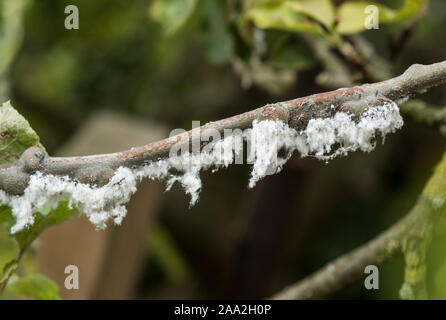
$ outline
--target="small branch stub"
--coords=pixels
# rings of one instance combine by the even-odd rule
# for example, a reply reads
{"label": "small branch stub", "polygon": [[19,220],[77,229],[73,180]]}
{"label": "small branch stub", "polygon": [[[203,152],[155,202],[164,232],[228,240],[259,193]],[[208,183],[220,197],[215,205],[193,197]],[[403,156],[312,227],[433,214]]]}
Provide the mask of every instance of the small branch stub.
{"label": "small branch stub", "polygon": [[36,146],[33,146],[24,151],[19,161],[21,164],[25,172],[29,173],[33,173],[41,169],[42,169],[42,165],[46,157],[46,153],[40,148]]}

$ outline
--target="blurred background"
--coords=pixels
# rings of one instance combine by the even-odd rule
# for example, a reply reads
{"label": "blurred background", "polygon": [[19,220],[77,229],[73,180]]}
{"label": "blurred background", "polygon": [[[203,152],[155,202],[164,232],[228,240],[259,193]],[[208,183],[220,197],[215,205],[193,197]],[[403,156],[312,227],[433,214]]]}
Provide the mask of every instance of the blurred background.
{"label": "blurred background", "polygon": [[[0,79],[2,101],[9,100],[30,123],[51,155],[79,155],[118,151],[167,137],[173,128],[191,129],[191,120],[206,122],[238,114],[266,104],[361,83],[381,80],[401,73],[413,63],[431,64],[445,59],[446,1],[434,0],[404,17],[381,24],[378,30],[351,29],[341,34],[330,34],[312,11],[297,12],[289,18],[279,5],[262,7],[264,1],[219,0],[1,0]],[[189,197],[177,186],[167,193],[162,182],[144,182],[130,203],[128,214],[121,227],[111,226],[105,231],[96,231],[82,214],[46,230],[33,245],[23,263],[31,269],[47,276],[58,284],[61,299],[128,299],[265,298],[312,273],[335,258],[366,242],[408,212],[444,151],[445,141],[438,128],[425,127],[406,118],[404,129],[391,135],[370,154],[356,153],[327,163],[294,155],[280,174],[266,177],[253,189],[247,189],[250,165],[236,165],[212,174],[202,173],[203,187],[199,203],[189,208]],[[380,290],[366,290],[362,281],[335,294],[332,298],[377,299],[397,298],[404,274],[403,256],[398,256],[380,267]],[[446,226],[438,225],[429,253],[428,289],[431,298],[446,298],[446,261],[443,248],[446,238]],[[64,268],[68,265],[79,266],[80,290],[66,290]],[[64,26],[66,5],[76,5],[79,9],[79,30],[67,30]],[[445,86],[428,91],[421,99],[438,106],[446,106]],[[0,263],[13,250],[6,237],[6,229],[1,229]],[[412,1],[380,1],[396,11]],[[352,13],[331,23],[342,25],[340,19],[365,19],[360,15]],[[334,8],[344,5],[347,1],[331,1]],[[314,25],[321,31],[306,30]]]}

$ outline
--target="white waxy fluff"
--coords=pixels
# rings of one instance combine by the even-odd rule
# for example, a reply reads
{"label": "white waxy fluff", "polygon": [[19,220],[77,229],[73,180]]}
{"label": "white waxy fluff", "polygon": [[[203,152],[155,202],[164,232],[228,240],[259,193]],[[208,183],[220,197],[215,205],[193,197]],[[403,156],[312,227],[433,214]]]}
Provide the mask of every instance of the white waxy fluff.
{"label": "white waxy fluff", "polygon": [[[374,149],[377,132],[384,138],[387,134],[394,132],[403,126],[403,120],[399,112],[398,106],[392,102],[386,102],[382,106],[372,107],[362,114],[358,122],[353,121],[351,113],[338,112],[333,117],[322,119],[310,119],[305,130],[298,132],[282,122],[269,120],[258,122],[254,120],[252,132],[251,154],[254,154],[254,163],[249,186],[253,187],[265,175],[273,163],[279,172],[293,151],[298,151],[302,157],[311,156],[327,161],[337,156],[345,155],[349,152],[360,150],[368,153]],[[288,150],[286,158],[281,158],[277,156],[280,149]],[[336,144],[337,150],[332,149]]]}
{"label": "white waxy fluff", "polygon": [[[119,225],[126,214],[125,205],[136,191],[137,183],[144,178],[157,179],[167,179],[167,191],[176,182],[180,183],[185,190],[191,197],[191,206],[197,202],[202,185],[199,171],[211,168],[215,170],[233,163],[243,150],[241,145],[234,136],[228,136],[212,145],[204,152],[197,154],[186,153],[177,157],[171,157],[133,169],[119,167],[110,181],[102,187],[94,187],[77,182],[69,178],[43,174],[38,172],[32,175],[28,186],[21,196],[10,196],[0,189],[0,203],[10,206],[16,221],[11,230],[12,234],[34,223],[33,214],[49,202],[55,204],[60,200],[67,199],[89,218],[91,222],[99,228],[105,228],[108,221],[112,220]],[[330,118],[310,120],[305,130],[298,132],[279,120],[253,121],[253,128],[244,130],[242,137],[248,141],[249,148],[248,161],[253,164],[249,187],[255,186],[258,181],[267,175],[280,170],[294,151],[298,151],[302,157],[313,156],[322,160],[328,160],[340,155],[345,155],[349,152],[358,150],[369,152],[374,149],[376,137],[378,133],[384,138],[386,134],[393,132],[404,125],[397,106],[394,102],[387,102],[382,105],[370,108],[355,122],[350,114],[339,112]],[[279,156],[278,152],[282,149],[286,151],[284,156]]]}

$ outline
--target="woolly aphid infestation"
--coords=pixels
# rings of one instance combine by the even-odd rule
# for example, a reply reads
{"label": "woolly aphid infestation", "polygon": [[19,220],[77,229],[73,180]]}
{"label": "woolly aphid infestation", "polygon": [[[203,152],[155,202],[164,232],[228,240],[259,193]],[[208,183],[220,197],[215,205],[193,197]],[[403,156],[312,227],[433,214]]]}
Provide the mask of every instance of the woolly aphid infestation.
{"label": "woolly aphid infestation", "polygon": [[[10,231],[15,233],[34,223],[34,214],[45,205],[57,206],[59,200],[69,200],[70,206],[76,206],[79,211],[87,215],[91,222],[99,228],[105,228],[108,221],[112,220],[119,225],[126,214],[125,205],[136,191],[138,182],[145,178],[167,180],[167,191],[178,181],[191,197],[190,204],[194,205],[198,200],[201,187],[200,171],[213,167],[214,171],[233,163],[236,156],[243,152],[243,143],[239,143],[236,135],[230,135],[210,145],[196,154],[186,152],[181,155],[151,162],[137,168],[119,167],[108,183],[101,187],[92,186],[78,182],[67,176],[63,177],[36,172],[31,177],[27,187],[22,195],[10,195],[0,189],[0,203],[12,207],[12,213],[16,220]],[[350,113],[338,112],[332,117],[321,119],[311,119],[304,130],[298,132],[280,120],[253,121],[252,127],[243,131],[241,138],[246,140],[249,146],[248,156],[253,164],[249,187],[254,187],[258,181],[270,172],[272,166],[278,173],[294,151],[298,151],[302,157],[313,156],[324,161],[357,150],[368,152],[374,149],[378,134],[383,138],[403,126],[403,121],[396,103],[386,101],[383,105],[372,107],[365,111],[356,122]]]}

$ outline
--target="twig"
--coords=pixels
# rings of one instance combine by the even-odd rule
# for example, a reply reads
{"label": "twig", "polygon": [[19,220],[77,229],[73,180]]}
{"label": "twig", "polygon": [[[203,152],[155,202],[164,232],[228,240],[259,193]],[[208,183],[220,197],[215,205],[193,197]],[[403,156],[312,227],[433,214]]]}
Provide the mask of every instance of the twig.
{"label": "twig", "polygon": [[342,256],[331,262],[321,269],[296,284],[290,286],[272,297],[272,299],[284,300],[299,299],[315,299],[322,298],[334,293],[355,282],[359,279],[364,276],[364,268],[368,265],[379,265],[384,261],[391,257],[401,249],[400,239],[402,238],[406,230],[411,228],[419,218],[419,214],[418,210],[413,210],[408,215],[378,236],[372,240],[349,253]]}
{"label": "twig", "polygon": [[336,37],[334,43],[337,50],[344,59],[351,65],[360,71],[363,81],[373,81],[374,78],[371,72],[354,46],[349,42],[345,40],[340,37]]}
{"label": "twig", "polygon": [[414,21],[414,22],[406,26],[398,37],[391,40],[390,45],[390,59],[393,61],[397,59],[400,55],[412,36],[415,31],[418,21]]}
{"label": "twig", "polygon": [[[388,229],[367,243],[340,257],[301,281],[286,288],[272,297],[272,299],[315,299],[325,297],[355,282],[364,276],[364,270],[367,265],[379,265],[390,258],[395,254],[402,251],[406,254],[406,267],[405,282],[400,293],[405,298],[414,298],[423,297],[424,292],[414,292],[418,289],[423,290],[423,282],[426,270],[425,265],[425,247],[419,248],[418,243],[427,243],[430,236],[429,227],[434,219],[438,218],[441,211],[445,207],[446,183],[446,153],[425,187],[416,204],[408,214]],[[423,252],[414,252],[414,244],[417,244],[415,249]],[[417,254],[418,258],[414,260],[414,254]]]}
{"label": "twig", "polygon": [[441,108],[430,105],[423,101],[419,100],[411,100],[401,105],[400,108],[402,113],[410,117],[415,121],[419,123],[425,124],[429,126],[437,126],[441,127],[446,125],[446,108]]}
{"label": "twig", "polygon": [[22,194],[28,184],[30,175],[37,171],[48,174],[69,176],[82,182],[101,185],[106,183],[113,175],[115,170],[120,167],[135,167],[167,156],[171,147],[180,143],[189,143],[191,139],[209,129],[214,129],[221,132],[225,129],[248,128],[255,119],[279,119],[287,123],[290,127],[300,130],[304,129],[310,119],[331,116],[333,112],[342,111],[358,115],[365,111],[369,106],[375,106],[388,99],[396,101],[410,97],[446,82],[446,61],[430,65],[413,65],[400,76],[381,82],[327,92],[283,102],[271,104],[236,116],[210,123],[187,132],[153,143],[116,153],[76,157],[50,157],[37,147],[33,147],[25,151],[18,162],[0,166],[0,188],[11,194]]}
{"label": "twig", "polygon": [[420,20],[424,15],[426,13],[428,1],[423,6],[418,12],[418,13],[406,22],[401,32],[397,38],[391,39],[390,46],[390,59],[393,61],[398,58],[414,33],[417,25]]}
{"label": "twig", "polygon": [[367,67],[374,82],[381,81],[393,77],[394,75],[393,73],[394,67],[389,61],[379,55],[373,45],[366,39],[360,35],[355,35],[350,37],[352,44],[359,54],[363,60],[363,62]]}
{"label": "twig", "polygon": [[300,34],[299,38],[303,40],[311,49],[323,64],[324,71],[319,74],[316,79],[316,82],[321,85],[330,88],[334,88],[352,86],[354,85],[349,69],[341,59],[341,58],[332,52],[329,44],[327,41],[312,37],[305,34]]}

